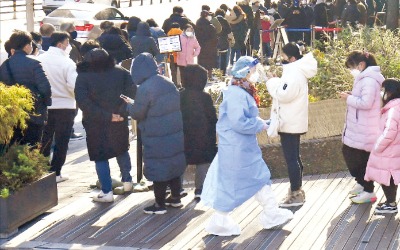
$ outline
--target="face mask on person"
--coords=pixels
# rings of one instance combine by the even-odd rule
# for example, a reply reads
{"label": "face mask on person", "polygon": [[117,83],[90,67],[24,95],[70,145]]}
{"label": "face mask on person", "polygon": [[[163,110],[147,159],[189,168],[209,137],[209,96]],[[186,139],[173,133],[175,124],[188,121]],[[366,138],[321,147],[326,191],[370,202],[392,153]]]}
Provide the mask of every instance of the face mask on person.
{"label": "face mask on person", "polygon": [[193,32],[189,31],[186,31],[185,33],[187,37],[192,37],[193,36]]}
{"label": "face mask on person", "polygon": [[76,39],[77,37],[77,31],[73,31],[69,33],[71,37],[71,39]]}
{"label": "face mask on person", "polygon": [[72,47],[69,43],[68,45],[64,51],[67,56],[69,56],[70,52],[72,51]]}
{"label": "face mask on person", "polygon": [[361,73],[360,70],[356,69],[352,69],[350,72],[353,77],[355,78]]}
{"label": "face mask on person", "polygon": [[212,19],[212,17],[210,16],[208,16],[206,17],[208,21],[211,21]]}
{"label": "face mask on person", "polygon": [[252,83],[257,83],[260,76],[258,72],[253,73],[251,76],[250,76],[248,80]]}

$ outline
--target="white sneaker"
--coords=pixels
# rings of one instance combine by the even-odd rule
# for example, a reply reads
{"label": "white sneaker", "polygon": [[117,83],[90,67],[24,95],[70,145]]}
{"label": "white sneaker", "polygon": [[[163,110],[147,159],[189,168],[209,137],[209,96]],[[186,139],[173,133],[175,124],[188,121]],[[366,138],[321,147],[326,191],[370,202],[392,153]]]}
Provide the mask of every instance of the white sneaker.
{"label": "white sneaker", "polygon": [[133,188],[133,183],[131,182],[123,182],[123,186],[124,192],[132,192]]}
{"label": "white sneaker", "polygon": [[357,182],[353,189],[349,191],[349,194],[352,195],[357,195],[364,191],[364,187],[358,183]]}
{"label": "white sneaker", "polygon": [[56,183],[59,183],[65,181],[69,179],[69,177],[65,176],[58,175],[60,176],[56,176]]}
{"label": "white sneaker", "polygon": [[365,203],[372,203],[376,201],[377,199],[376,194],[374,192],[370,193],[363,191],[356,196],[350,199],[354,203],[360,204]]}
{"label": "white sneaker", "polygon": [[113,192],[111,191],[105,194],[104,194],[102,190],[98,195],[93,197],[93,201],[100,202],[113,202],[114,200],[113,196]]}

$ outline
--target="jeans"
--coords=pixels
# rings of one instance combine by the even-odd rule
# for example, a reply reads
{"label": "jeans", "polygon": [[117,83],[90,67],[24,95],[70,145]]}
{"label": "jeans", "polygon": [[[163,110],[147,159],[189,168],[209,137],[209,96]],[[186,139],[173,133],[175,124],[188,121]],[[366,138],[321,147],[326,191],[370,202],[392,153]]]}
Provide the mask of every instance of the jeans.
{"label": "jeans", "polygon": [[53,156],[51,162],[51,166],[50,171],[56,172],[57,176],[61,175],[61,169],[65,162],[68,149],[68,145],[76,113],[76,109],[48,109],[48,121],[44,128],[43,136],[42,141],[42,152],[44,156],[49,157],[54,137],[54,149]]}
{"label": "jeans", "polygon": [[218,55],[218,67],[221,71],[222,70],[224,76],[226,74],[227,62],[228,62],[227,59],[227,50],[223,51],[225,52],[220,52],[219,50]]}
{"label": "jeans", "polygon": [[168,181],[164,181],[160,182],[156,181],[153,182],[154,193],[156,202],[159,206],[164,207],[165,205],[166,188],[169,185],[171,189],[171,193],[172,197],[177,198],[181,197],[180,196],[181,184],[181,177],[177,177]]}
{"label": "jeans", "polygon": [[255,29],[254,28],[253,41],[253,50],[257,50],[257,52],[260,48],[260,34],[259,30]]}
{"label": "jeans", "polygon": [[290,183],[292,191],[296,191],[300,189],[302,185],[303,165],[300,156],[300,134],[279,133],[285,160],[287,165]]}
{"label": "jeans", "polygon": [[[95,161],[97,175],[101,184],[102,189],[103,193],[107,193],[111,191],[112,189],[112,183],[109,164],[108,160],[103,160],[105,161]],[[116,157],[120,170],[122,177],[121,181],[124,182],[131,182],[132,178],[130,174],[131,168],[131,162],[130,157],[128,151]]]}
{"label": "jeans", "polygon": [[350,173],[356,179],[357,183],[364,187],[364,191],[371,193],[373,192],[374,188],[374,186],[373,181],[365,181],[364,178],[366,170],[367,164],[369,158],[370,152],[353,148],[343,144],[342,149],[343,156]]}
{"label": "jeans", "polygon": [[231,54],[230,63],[232,66],[234,62],[235,56],[236,58],[235,62],[236,61],[241,57],[242,53],[241,54],[241,49],[239,49],[231,48]]}

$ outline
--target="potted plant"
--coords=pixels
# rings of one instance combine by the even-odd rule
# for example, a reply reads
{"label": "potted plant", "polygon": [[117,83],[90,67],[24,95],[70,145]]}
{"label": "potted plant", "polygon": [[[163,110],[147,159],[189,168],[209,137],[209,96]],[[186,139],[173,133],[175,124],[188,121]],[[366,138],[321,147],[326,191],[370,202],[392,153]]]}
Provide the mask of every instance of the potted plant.
{"label": "potted plant", "polygon": [[29,90],[23,87],[17,85],[13,86],[6,86],[0,82],[0,238],[7,238],[18,230],[18,227],[46,211],[57,204],[57,188],[55,178],[55,174],[48,174],[48,159],[41,154],[39,149],[35,149],[27,145],[8,144],[13,135],[14,128],[18,126],[22,128],[26,127],[26,120],[29,116],[29,112],[33,109],[33,100]]}

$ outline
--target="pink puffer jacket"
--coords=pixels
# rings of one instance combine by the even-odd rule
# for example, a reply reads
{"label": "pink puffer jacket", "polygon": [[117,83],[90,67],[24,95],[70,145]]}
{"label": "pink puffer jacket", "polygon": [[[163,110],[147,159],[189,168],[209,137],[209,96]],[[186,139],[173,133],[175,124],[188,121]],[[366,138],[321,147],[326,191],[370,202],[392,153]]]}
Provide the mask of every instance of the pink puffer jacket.
{"label": "pink puffer jacket", "polygon": [[381,85],[384,80],[384,78],[380,72],[380,67],[376,66],[369,66],[357,76],[354,82],[353,90],[347,100],[347,110],[342,139],[344,144],[350,147],[370,152],[378,136],[378,129],[380,116],[381,96],[380,98]]}
{"label": "pink puffer jacket", "polygon": [[400,99],[394,99],[387,103],[382,110],[382,115],[379,127],[380,131],[380,135],[372,151],[368,162],[365,176],[365,180],[370,181],[375,181],[381,184],[388,186],[390,185],[390,178],[393,177],[395,185],[400,183]]}
{"label": "pink puffer jacket", "polygon": [[200,53],[201,48],[195,36],[191,37],[187,37],[183,32],[180,36],[181,42],[182,51],[177,53],[177,65],[182,66],[186,66],[192,64],[194,64],[194,58],[198,56]]}

